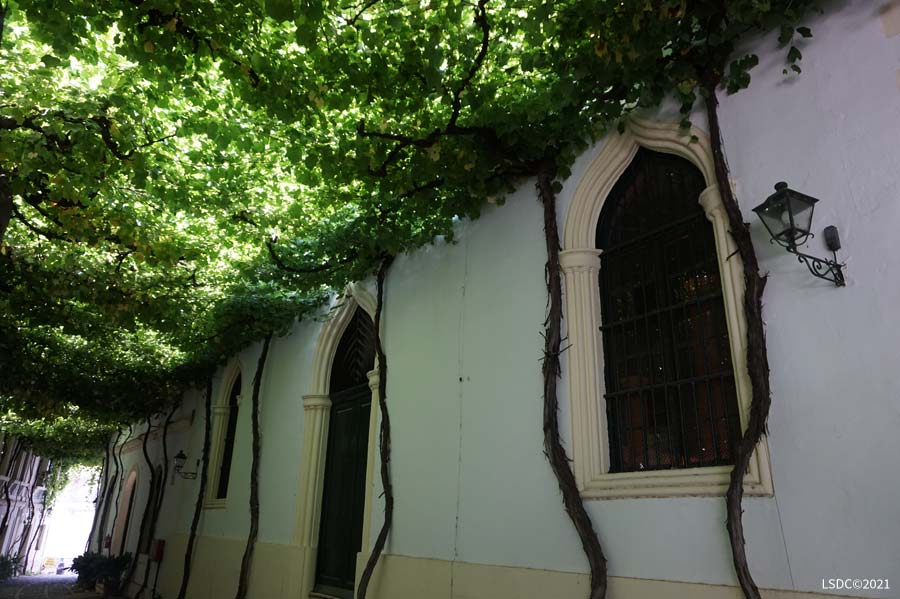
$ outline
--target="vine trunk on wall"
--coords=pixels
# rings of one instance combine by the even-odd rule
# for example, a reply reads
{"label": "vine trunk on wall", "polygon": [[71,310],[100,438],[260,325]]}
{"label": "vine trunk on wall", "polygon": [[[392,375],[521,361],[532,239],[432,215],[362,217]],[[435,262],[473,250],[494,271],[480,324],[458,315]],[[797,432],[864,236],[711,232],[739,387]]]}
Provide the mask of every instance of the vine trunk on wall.
{"label": "vine trunk on wall", "polygon": [[138,556],[145,540],[146,524],[151,515],[151,511],[154,504],[153,490],[157,489],[156,473],[149,455],[148,448],[148,444],[152,429],[152,416],[148,416],[146,419],[147,428],[143,436],[141,446],[143,456],[150,473],[150,477],[149,488],[151,491],[148,495],[146,503],[141,518],[135,556],[130,562],[126,574],[123,578],[126,584],[132,579],[137,568]]}
{"label": "vine trunk on wall", "polygon": [[181,585],[176,599],[185,599],[187,589],[190,578],[193,552],[199,521],[201,516],[208,478],[209,456],[211,440],[211,413],[212,391],[212,378],[208,378],[207,382],[204,406],[204,436],[199,488],[190,530],[185,552]]}
{"label": "vine trunk on wall", "polygon": [[394,504],[393,489],[390,476],[391,433],[389,414],[386,399],[387,362],[381,338],[381,323],[383,311],[384,285],[386,273],[393,260],[392,256],[383,257],[377,273],[377,293],[374,323],[376,351],[378,362],[379,379],[378,383],[380,420],[380,440],[379,445],[380,471],[384,500],[384,520],[375,543],[360,578],[357,593],[357,599],[365,599],[368,587],[376,565],[384,549],[392,523]]}
{"label": "vine trunk on wall", "polygon": [[[26,543],[29,545],[28,540],[31,536],[32,530],[31,530],[36,510],[34,499],[34,491],[38,484],[40,477],[40,473],[37,473],[29,488],[29,513],[26,521],[23,527],[22,532],[18,540],[18,546],[17,555],[27,557],[27,553],[23,553]],[[26,563],[19,564],[25,572]]]}
{"label": "vine trunk on wall", "polygon": [[[32,541],[30,542],[26,551],[26,556],[30,553],[32,544],[40,534],[41,528],[44,522],[47,510],[47,494],[45,493],[42,499],[42,508],[41,515],[39,519],[36,534],[32,536]],[[34,567],[34,562],[37,556],[37,551],[31,556],[31,560],[28,566],[28,571],[33,571]]]}
{"label": "vine trunk on wall", "polygon": [[718,117],[716,89],[720,78],[712,74],[705,83],[707,113],[716,178],[729,223],[729,230],[743,263],[745,288],[744,295],[744,310],[747,322],[747,367],[752,386],[752,395],[747,427],[735,450],[735,462],[726,496],[727,526],[735,571],[741,588],[746,599],[760,599],[760,594],[749,570],[746,555],[742,519],[743,480],[755,448],[764,434],[771,403],[768,363],[762,314],[762,298],[767,279],[759,273],[759,266],[749,231],[733,193],[729,178],[729,171],[723,148],[721,131]]}
{"label": "vine trunk on wall", "polygon": [[[167,415],[163,425],[161,435],[163,455],[161,479],[158,484],[156,496],[152,498],[154,503],[149,528],[149,534],[151,539],[155,538],[156,530],[166,488],[166,481],[168,477],[168,430],[173,416],[179,404],[175,403]],[[148,555],[143,574],[141,585],[135,595],[136,599],[141,599],[148,583],[151,560]],[[157,569],[161,564],[159,562]],[[155,472],[155,468],[151,471]]]}
{"label": "vine trunk on wall", "polygon": [[[119,473],[117,489],[114,504],[114,509],[112,523],[113,527],[113,533],[118,517],[122,489],[125,481],[124,470],[124,464],[122,454],[125,446],[130,439],[133,432],[133,425],[129,423],[128,433],[124,440],[119,447],[117,454],[117,473]],[[107,552],[108,556],[112,554],[112,544],[111,542]]]}
{"label": "vine trunk on wall", "polygon": [[102,508],[107,482],[106,478],[109,474],[109,446],[107,442],[104,448],[104,457],[101,469],[96,498],[94,501],[95,506],[92,523],[88,539],[85,548],[85,552],[90,551],[96,534],[96,529],[98,522],[100,512]]}
{"label": "vine trunk on wall", "polygon": [[559,485],[566,511],[578,534],[590,568],[590,599],[605,599],[607,587],[607,562],[597,535],[585,508],[567,455],[560,440],[558,412],[557,382],[561,372],[560,361],[562,306],[562,293],[559,255],[560,247],[556,211],[556,199],[553,184],[555,169],[552,164],[545,164],[538,173],[537,188],[543,207],[543,211],[547,256],[545,276],[549,299],[549,308],[545,323],[543,363],[542,367],[544,403],[543,418],[544,450]]}
{"label": "vine trunk on wall", "polygon": [[255,545],[258,536],[259,516],[259,467],[261,448],[259,417],[259,398],[262,379],[272,337],[270,332],[265,338],[253,382],[251,413],[252,429],[252,453],[249,506],[250,510],[250,529],[247,542],[241,564],[236,599],[246,599],[249,585],[249,578]]}
{"label": "vine trunk on wall", "polygon": [[100,510],[100,516],[96,532],[97,548],[97,553],[101,553],[103,547],[104,531],[106,524],[112,501],[112,495],[119,476],[119,464],[116,458],[115,449],[122,435],[122,430],[118,429],[117,434],[110,450],[110,455],[113,461],[115,469],[111,476],[107,480],[104,494],[95,511]]}

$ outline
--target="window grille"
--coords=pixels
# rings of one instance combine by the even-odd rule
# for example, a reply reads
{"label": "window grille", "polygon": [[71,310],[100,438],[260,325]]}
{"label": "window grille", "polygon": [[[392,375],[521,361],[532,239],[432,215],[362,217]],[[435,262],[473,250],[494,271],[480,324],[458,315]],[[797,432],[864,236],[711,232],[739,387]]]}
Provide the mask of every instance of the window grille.
{"label": "window grille", "polygon": [[676,156],[640,149],[604,203],[597,230],[597,246],[601,251],[600,287],[606,406],[608,422],[611,472],[622,472],[733,464],[733,448],[741,431],[714,235],[697,200],[705,185],[702,175],[692,164]]}

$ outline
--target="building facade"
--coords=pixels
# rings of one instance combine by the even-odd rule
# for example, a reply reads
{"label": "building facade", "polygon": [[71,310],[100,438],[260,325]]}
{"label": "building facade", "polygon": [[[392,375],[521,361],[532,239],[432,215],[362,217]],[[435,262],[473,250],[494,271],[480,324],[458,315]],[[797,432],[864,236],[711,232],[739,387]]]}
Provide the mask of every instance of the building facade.
{"label": "building facade", "polygon": [[[810,23],[815,36],[804,48],[803,75],[786,77],[774,34],[752,42],[760,61],[749,89],[721,99],[720,117],[734,188],[768,282],[763,300],[772,395],[768,434],[757,447],[745,479],[744,524],[750,568],[765,597],[896,597],[900,586],[900,435],[898,364],[900,263],[886,246],[900,222],[900,4],[839,2]],[[564,281],[564,351],[559,392],[562,432],[582,496],[609,561],[611,598],[739,598],[725,526],[724,494],[737,440],[749,411],[742,268],[725,221],[702,109],[692,116],[693,130],[679,129],[677,109],[664,108],[631,118],[624,133],[611,132],[578,159],[558,198]],[[436,243],[398,258],[387,273],[382,334],[388,365],[387,396],[393,433],[391,472],[396,502],[393,525],[370,598],[522,599],[587,597],[587,563],[543,452],[542,333],[547,303],[542,209],[527,182],[500,207],[488,207],[477,222],[460,222],[456,243]],[[375,304],[372,280],[352,285],[316,318],[297,323],[288,336],[274,339],[261,383],[260,523],[249,589],[253,599],[348,597],[381,525],[383,510],[378,465],[378,377],[371,348]],[[216,375],[213,390],[211,462],[188,598],[209,599],[234,595],[249,527],[250,399],[260,345],[235,355]],[[188,459],[181,473],[169,475],[156,536],[167,541],[158,573],[162,597],[176,597],[199,480],[187,476],[198,468],[204,430],[202,393],[186,394],[168,435],[168,457],[182,450]],[[818,199],[806,253],[829,258],[820,233],[829,224],[840,230],[846,287],[817,278],[774,242],[752,211],[781,182]],[[118,512],[100,519],[113,550],[147,554],[137,548],[138,527],[120,515],[145,504],[152,491],[138,437],[122,447],[125,481]],[[889,581],[879,589],[845,589],[847,579]],[[154,468],[163,464],[159,433],[148,445]]]}
{"label": "building facade", "polygon": [[44,509],[45,480],[50,466],[49,460],[36,455],[14,436],[0,433],[0,557],[18,557],[17,573],[32,572],[40,569],[46,535],[46,527]]}

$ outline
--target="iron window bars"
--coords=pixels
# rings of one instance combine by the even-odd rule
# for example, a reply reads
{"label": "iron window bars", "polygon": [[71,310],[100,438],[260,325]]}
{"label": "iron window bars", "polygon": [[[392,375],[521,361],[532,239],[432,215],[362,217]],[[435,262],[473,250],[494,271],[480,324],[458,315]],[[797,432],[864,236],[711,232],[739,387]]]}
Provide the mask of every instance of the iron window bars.
{"label": "iron window bars", "polygon": [[705,185],[701,174],[685,159],[641,149],[611,192],[603,208],[597,232],[597,247],[603,250],[599,277],[611,472],[623,472],[733,464],[733,448],[740,434],[739,413],[713,232],[697,200]]}

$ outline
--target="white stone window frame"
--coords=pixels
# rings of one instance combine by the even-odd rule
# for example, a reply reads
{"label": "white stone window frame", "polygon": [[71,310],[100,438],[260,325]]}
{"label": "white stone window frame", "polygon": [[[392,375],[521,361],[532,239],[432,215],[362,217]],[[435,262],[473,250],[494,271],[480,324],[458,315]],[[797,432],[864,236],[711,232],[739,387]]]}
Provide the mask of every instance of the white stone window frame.
{"label": "white stone window frame", "polygon": [[[218,389],[211,410],[211,428],[210,451],[208,469],[208,477],[204,500],[204,509],[225,509],[227,505],[227,497],[223,498],[216,497],[221,473],[220,468],[224,454],[225,439],[229,417],[232,409],[229,404],[231,390],[238,376],[242,374],[242,364],[236,357],[226,370],[222,379],[223,385]],[[237,399],[237,406],[240,407],[242,396],[239,392]],[[244,381],[243,376],[241,382],[243,388]],[[232,469],[234,464],[232,455]]]}
{"label": "white stone window frame", "polygon": [[[746,344],[747,326],[743,305],[744,284],[743,265],[728,230],[728,223],[714,173],[713,161],[708,135],[695,128],[685,131],[676,123],[659,122],[631,117],[623,133],[611,133],[578,184],[565,220],[560,261],[564,275],[565,317],[569,345],[567,352],[574,471],[580,492],[585,499],[603,499],[633,497],[720,496],[727,491],[732,465],[614,473],[609,472],[609,440],[604,394],[605,390],[599,285],[600,250],[595,247],[596,229],[602,207],[608,195],[640,147],[684,157],[702,172],[707,186],[698,199],[714,231],[742,432],[746,429],[751,399],[751,384],[747,370]],[[744,481],[745,492],[754,495],[773,495],[773,488],[767,441],[764,436],[754,451]]]}

